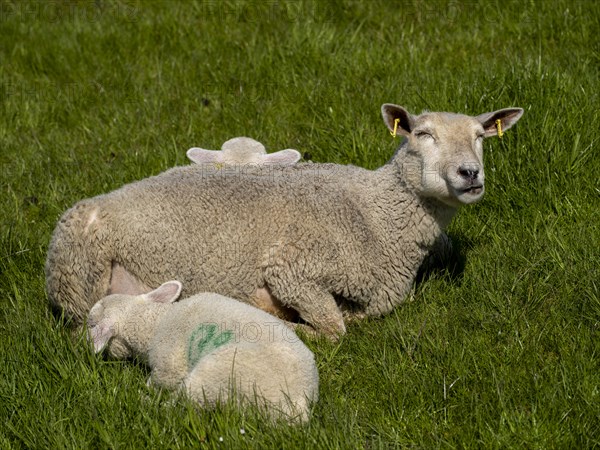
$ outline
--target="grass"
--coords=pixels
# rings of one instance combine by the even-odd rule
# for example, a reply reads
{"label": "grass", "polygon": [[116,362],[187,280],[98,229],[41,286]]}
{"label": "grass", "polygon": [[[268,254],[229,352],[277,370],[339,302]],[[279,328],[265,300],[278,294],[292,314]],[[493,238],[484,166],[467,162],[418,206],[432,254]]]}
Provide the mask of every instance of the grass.
{"label": "grass", "polygon": [[[592,1],[367,1],[263,2],[254,1],[140,2],[136,1],[0,2],[0,209],[0,424],[0,448],[188,448],[194,446],[233,448],[458,448],[590,448],[600,446],[600,185],[599,128],[600,8]],[[192,145],[215,149],[232,136],[249,135],[265,143],[268,149],[295,148],[311,154],[313,159],[374,168],[386,162],[397,145],[381,123],[379,105],[393,101],[416,113],[426,108],[476,114],[509,106],[523,106],[525,117],[501,139],[486,140],[487,193],[483,201],[460,212],[449,228],[463,271],[440,270],[422,278],[409,302],[385,318],[353,324],[340,342],[308,341],[317,358],[321,381],[320,398],[309,425],[298,427],[267,423],[255,412],[242,413],[230,407],[198,414],[191,405],[145,387],[146,370],[142,365],[97,359],[82,342],[75,342],[50,312],[45,298],[43,268],[48,240],[61,213],[77,201],[187,162],[184,151]]]}

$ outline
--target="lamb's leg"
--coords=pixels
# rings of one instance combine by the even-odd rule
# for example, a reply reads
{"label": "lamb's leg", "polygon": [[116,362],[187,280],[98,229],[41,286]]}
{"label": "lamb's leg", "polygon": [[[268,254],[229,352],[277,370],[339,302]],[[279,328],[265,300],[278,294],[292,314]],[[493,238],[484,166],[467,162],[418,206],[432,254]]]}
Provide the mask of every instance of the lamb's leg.
{"label": "lamb's leg", "polygon": [[[238,389],[242,386],[238,386],[240,368],[247,368],[254,365],[261,360],[261,355],[255,355],[248,361],[240,351],[240,346],[236,345],[230,346],[225,345],[201,358],[185,377],[179,385],[183,392],[202,406],[212,406],[220,402],[227,403],[230,394],[240,395],[244,393]],[[263,367],[259,363],[256,367]]]}

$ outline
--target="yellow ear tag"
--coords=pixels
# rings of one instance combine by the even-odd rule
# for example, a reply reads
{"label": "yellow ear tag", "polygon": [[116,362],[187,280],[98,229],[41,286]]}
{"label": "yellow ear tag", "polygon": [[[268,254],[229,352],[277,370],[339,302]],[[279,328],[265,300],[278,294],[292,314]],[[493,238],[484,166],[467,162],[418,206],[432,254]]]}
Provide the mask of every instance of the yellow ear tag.
{"label": "yellow ear tag", "polygon": [[502,124],[500,119],[497,119],[495,123],[497,128],[498,134],[498,135],[501,139],[503,135],[502,127]]}
{"label": "yellow ear tag", "polygon": [[399,120],[401,119],[397,118],[396,118],[394,122],[394,127],[393,132],[390,132],[391,136],[392,135],[395,139],[397,135],[397,131]]}

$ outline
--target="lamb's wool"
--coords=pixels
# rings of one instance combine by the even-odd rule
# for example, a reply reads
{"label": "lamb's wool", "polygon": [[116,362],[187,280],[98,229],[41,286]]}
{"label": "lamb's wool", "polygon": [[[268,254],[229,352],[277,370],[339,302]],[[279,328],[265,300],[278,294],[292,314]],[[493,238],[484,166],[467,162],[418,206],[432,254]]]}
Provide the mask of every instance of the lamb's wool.
{"label": "lamb's wool", "polygon": [[282,150],[268,154],[263,144],[250,138],[244,137],[238,137],[226,141],[222,146],[222,150],[218,151],[199,148],[192,148],[187,151],[187,155],[190,160],[198,164],[252,165],[274,164],[279,165],[293,165],[302,157],[297,150],[291,149]]}
{"label": "lamb's wool", "polygon": [[117,294],[103,298],[91,309],[88,320],[89,333],[96,351],[101,351],[107,344],[110,355],[116,358],[138,357],[147,362],[151,370],[151,384],[173,390],[181,389],[202,405],[212,407],[218,400],[226,402],[232,392],[240,405],[258,400],[259,405],[266,406],[272,416],[290,419],[308,420],[309,406],[318,399],[318,375],[313,354],[284,322],[254,307],[217,294],[204,293],[173,303],[178,297],[182,285],[172,280],[149,293],[136,296]]}

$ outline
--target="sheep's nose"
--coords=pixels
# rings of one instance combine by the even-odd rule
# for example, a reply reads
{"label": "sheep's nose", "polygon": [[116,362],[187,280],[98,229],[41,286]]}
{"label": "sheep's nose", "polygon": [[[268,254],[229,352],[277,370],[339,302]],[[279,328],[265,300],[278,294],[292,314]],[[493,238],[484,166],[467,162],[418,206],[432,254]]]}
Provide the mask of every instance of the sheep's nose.
{"label": "sheep's nose", "polygon": [[458,168],[458,172],[460,176],[468,180],[473,180],[477,179],[479,173],[479,169],[475,167],[471,166],[461,166]]}

